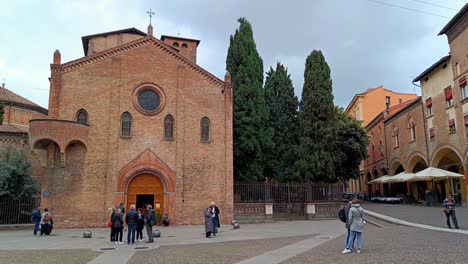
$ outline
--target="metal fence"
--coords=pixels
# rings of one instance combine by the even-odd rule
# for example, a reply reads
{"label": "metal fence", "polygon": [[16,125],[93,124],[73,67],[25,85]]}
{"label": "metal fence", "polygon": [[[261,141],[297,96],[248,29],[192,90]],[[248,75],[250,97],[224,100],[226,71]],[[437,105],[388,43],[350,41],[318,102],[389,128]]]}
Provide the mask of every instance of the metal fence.
{"label": "metal fence", "polygon": [[300,203],[305,203],[321,201],[337,201],[342,199],[342,184],[340,183],[331,184],[315,183],[234,183],[234,203],[272,203],[277,202]]}
{"label": "metal fence", "polygon": [[38,207],[40,203],[40,198],[33,197],[35,198],[24,198],[20,199],[2,198],[0,201],[0,225],[24,224],[28,224],[32,223],[31,214],[32,216],[32,211]]}

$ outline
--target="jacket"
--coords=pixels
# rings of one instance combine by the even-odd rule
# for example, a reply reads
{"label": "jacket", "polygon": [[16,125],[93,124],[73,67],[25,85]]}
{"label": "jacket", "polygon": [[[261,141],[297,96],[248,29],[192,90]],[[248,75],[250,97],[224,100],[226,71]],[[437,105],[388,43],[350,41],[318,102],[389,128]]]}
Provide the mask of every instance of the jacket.
{"label": "jacket", "polygon": [[348,229],[350,229],[349,214],[350,209],[352,204],[351,203],[347,203],[344,208],[345,212],[346,221],[345,226]]}
{"label": "jacket", "polygon": [[125,218],[125,222],[128,224],[126,225],[135,225],[137,224],[138,216],[137,212],[134,210],[132,209],[128,212],[127,213]]}
{"label": "jacket", "polygon": [[39,210],[35,210],[32,215],[32,218],[34,222],[40,222],[41,220],[41,212],[40,214]]}
{"label": "jacket", "polygon": [[113,227],[116,228],[123,228],[123,215],[124,214],[120,213],[121,214],[115,213],[112,220],[113,224]]}
{"label": "jacket", "polygon": [[360,205],[361,204],[353,204],[350,209],[349,212],[348,220],[350,224],[350,230],[353,231],[358,232],[362,232],[364,228],[364,222],[365,224],[364,217],[364,211]]}
{"label": "jacket", "polygon": [[146,224],[151,225],[155,225],[156,221],[156,217],[155,212],[153,209],[149,209],[147,213],[145,218],[146,220]]}
{"label": "jacket", "polygon": [[213,228],[212,213],[209,211],[205,210],[204,212],[205,226],[205,232],[210,232],[214,229]]}
{"label": "jacket", "polygon": [[143,227],[144,225],[144,215],[142,214],[138,214],[137,212],[137,227]]}

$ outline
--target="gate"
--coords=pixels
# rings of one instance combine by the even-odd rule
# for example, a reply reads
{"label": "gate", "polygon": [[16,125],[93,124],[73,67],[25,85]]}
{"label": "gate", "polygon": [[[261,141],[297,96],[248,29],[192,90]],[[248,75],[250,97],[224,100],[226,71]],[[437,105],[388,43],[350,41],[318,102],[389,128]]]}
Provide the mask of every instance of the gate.
{"label": "gate", "polygon": [[236,204],[257,203],[269,203],[273,205],[273,220],[307,220],[307,203],[313,203],[331,201],[340,201],[342,194],[342,184],[338,183],[334,184],[310,183],[234,183],[234,201]]}
{"label": "gate", "polygon": [[6,198],[2,198],[0,202],[0,225],[28,224],[32,223],[31,215],[34,209],[38,207],[40,203],[40,198],[36,197],[31,198],[24,198],[16,199]]}

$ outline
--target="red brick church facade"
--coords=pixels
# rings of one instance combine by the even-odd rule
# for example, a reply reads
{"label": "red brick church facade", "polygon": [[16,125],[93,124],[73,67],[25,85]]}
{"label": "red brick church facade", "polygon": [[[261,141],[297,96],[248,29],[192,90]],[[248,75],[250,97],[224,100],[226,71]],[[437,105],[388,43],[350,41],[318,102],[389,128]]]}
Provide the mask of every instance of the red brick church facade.
{"label": "red brick church facade", "polygon": [[202,211],[214,200],[221,210],[221,222],[231,222],[233,215],[232,92],[229,73],[222,81],[196,64],[198,40],[166,36],[155,38],[150,24],[147,34],[134,28],[82,37],[85,57],[62,64],[60,52],[56,51],[51,66],[49,109],[48,119],[31,120],[29,130],[31,147],[44,166],[44,175],[40,176],[43,196],[40,207],[49,207],[58,227],[103,227],[110,214],[109,209],[123,202],[127,208],[133,203],[140,207],[149,202],[161,214],[167,213],[174,224],[203,224]]}

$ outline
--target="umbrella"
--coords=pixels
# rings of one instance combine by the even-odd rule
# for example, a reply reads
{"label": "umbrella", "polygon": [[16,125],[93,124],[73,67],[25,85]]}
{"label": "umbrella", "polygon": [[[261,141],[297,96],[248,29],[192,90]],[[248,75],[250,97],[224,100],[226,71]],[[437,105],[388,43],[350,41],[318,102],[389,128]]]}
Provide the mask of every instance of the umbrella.
{"label": "umbrella", "polygon": [[424,181],[437,180],[453,178],[462,178],[465,176],[464,175],[457,173],[452,172],[437,168],[431,167],[429,167],[415,174],[412,180],[415,181]]}
{"label": "umbrella", "polygon": [[413,179],[415,174],[411,173],[402,172],[398,174],[393,176],[390,176],[386,182],[390,183],[407,182]]}
{"label": "umbrella", "polygon": [[386,181],[389,177],[388,175],[383,175],[385,176],[382,176],[378,178],[368,182],[368,184],[374,184],[385,183]]}

